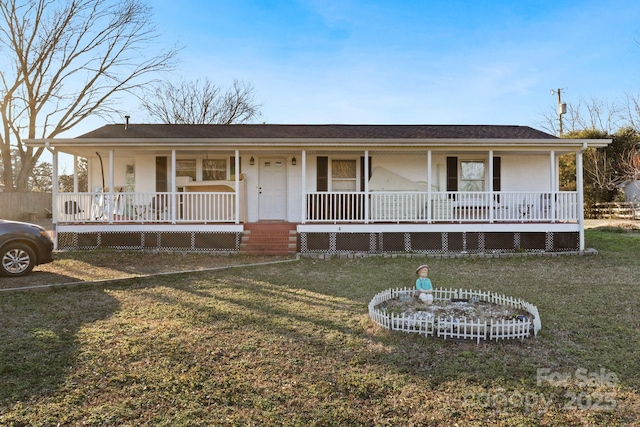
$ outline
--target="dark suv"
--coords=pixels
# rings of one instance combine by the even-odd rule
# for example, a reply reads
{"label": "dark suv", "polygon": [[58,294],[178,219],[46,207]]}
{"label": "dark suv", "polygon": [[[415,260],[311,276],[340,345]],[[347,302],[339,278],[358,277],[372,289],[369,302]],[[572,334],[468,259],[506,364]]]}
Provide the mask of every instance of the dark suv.
{"label": "dark suv", "polygon": [[23,276],[30,273],[35,266],[53,261],[52,253],[53,247],[53,243],[49,235],[45,229],[37,225],[14,221],[0,220],[0,276],[14,277]]}

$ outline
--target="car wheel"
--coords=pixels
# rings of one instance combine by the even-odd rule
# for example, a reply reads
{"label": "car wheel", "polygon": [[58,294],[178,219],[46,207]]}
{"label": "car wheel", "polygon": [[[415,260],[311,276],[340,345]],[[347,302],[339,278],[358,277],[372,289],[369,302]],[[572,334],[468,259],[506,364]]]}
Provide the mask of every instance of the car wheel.
{"label": "car wheel", "polygon": [[1,257],[0,268],[0,276],[16,277],[23,276],[31,272],[34,268],[36,259],[34,251],[28,246],[23,244],[16,243],[5,246],[0,253]]}

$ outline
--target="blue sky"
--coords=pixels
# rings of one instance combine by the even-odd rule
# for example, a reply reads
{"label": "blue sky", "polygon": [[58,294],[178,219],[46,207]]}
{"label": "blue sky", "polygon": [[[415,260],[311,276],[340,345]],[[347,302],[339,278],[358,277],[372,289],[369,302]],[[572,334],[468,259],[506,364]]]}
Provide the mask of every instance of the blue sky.
{"label": "blue sky", "polygon": [[[549,91],[562,87],[562,101],[577,104],[578,100],[624,101],[626,93],[640,96],[640,0],[583,1],[391,0],[151,0],[154,21],[161,35],[157,47],[181,45],[178,70],[162,77],[174,81],[206,78],[223,87],[229,87],[235,78],[253,84],[257,101],[262,104],[260,122],[272,123],[427,124],[488,124],[525,125],[541,129],[546,116],[555,116],[557,97]],[[150,121],[135,99],[131,99],[120,108],[135,123]],[[64,134],[73,138],[107,123],[101,118],[92,118]]]}
{"label": "blue sky", "polygon": [[[550,93],[551,89],[563,88],[563,101],[570,103],[581,99],[622,100],[626,93],[640,93],[640,3],[636,0],[589,1],[375,0],[180,0],[153,0],[154,19],[162,34],[161,43],[182,45],[179,70],[168,79],[205,78],[225,87],[237,79],[252,83],[263,114],[260,120],[268,123],[475,124],[514,124],[538,127],[544,114],[554,113],[557,98]],[[143,117],[131,112],[133,121],[146,121]]]}

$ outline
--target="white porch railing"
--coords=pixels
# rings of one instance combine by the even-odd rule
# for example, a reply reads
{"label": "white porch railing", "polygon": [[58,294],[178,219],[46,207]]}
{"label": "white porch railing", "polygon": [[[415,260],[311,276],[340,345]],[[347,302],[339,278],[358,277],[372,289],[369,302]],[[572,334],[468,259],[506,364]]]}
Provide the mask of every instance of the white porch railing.
{"label": "white porch railing", "polygon": [[306,205],[305,222],[458,222],[572,222],[578,220],[577,192],[430,192],[390,191],[392,192],[315,192],[306,194]]}
{"label": "white porch railing", "polygon": [[[578,220],[577,192],[417,192],[392,191],[388,192],[317,192],[306,194],[306,209],[303,220],[308,223],[321,222],[327,223],[425,222],[574,222]],[[108,223],[232,223],[236,221],[234,192],[187,192],[179,193],[59,193],[56,202],[58,222]]]}
{"label": "white porch railing", "polygon": [[70,193],[59,193],[53,209],[57,209],[59,222],[105,223],[163,223],[170,222],[174,223],[191,222],[204,223],[235,222],[235,192],[189,192],[187,193]]}
{"label": "white porch railing", "polygon": [[307,201],[306,205],[307,209],[306,215],[307,221],[329,222],[359,222],[365,220],[365,193],[361,192],[338,192],[334,193],[326,192],[307,193]]}

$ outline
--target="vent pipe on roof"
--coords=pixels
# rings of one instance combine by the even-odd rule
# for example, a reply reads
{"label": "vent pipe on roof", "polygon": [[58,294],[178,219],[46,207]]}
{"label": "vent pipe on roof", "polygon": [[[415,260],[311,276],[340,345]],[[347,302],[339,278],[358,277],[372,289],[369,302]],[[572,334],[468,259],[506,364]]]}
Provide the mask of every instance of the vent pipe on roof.
{"label": "vent pipe on roof", "polygon": [[126,131],[129,127],[129,121],[130,117],[129,115],[125,115],[125,129]]}

